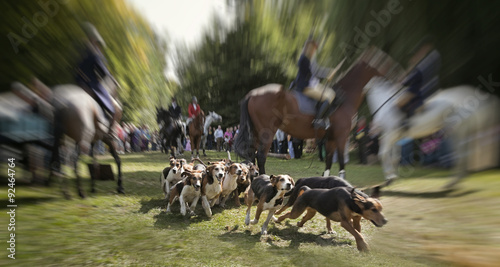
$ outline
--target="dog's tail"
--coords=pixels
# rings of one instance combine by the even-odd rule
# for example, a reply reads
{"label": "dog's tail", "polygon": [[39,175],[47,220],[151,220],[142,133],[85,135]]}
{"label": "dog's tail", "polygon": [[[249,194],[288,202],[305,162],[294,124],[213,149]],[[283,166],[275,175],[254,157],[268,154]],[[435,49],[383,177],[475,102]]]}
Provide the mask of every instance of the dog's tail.
{"label": "dog's tail", "polygon": [[192,161],[193,164],[196,160],[197,161],[206,167],[208,167],[202,160],[198,158],[194,158]]}
{"label": "dog's tail", "polygon": [[250,117],[248,110],[248,105],[250,97],[246,97],[245,99],[241,101],[240,112],[240,129],[239,133],[236,138],[234,145],[236,153],[241,157],[252,162],[255,157],[255,152],[256,150],[253,145],[253,124]]}
{"label": "dog's tail", "polygon": [[299,197],[306,191],[311,189],[311,188],[305,185],[301,187],[300,188],[298,194],[297,198],[298,197]]}

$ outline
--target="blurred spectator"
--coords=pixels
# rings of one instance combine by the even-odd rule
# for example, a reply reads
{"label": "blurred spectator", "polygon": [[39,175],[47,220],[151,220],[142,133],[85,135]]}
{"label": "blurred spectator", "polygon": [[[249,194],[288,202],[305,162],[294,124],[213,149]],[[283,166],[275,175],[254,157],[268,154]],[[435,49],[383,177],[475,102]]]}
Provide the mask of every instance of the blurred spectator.
{"label": "blurred spectator", "polygon": [[213,145],[214,141],[215,140],[213,127],[210,126],[208,131],[207,140],[207,146],[208,150],[212,150],[213,149]]}
{"label": "blurred spectator", "polygon": [[142,142],[141,147],[141,151],[149,151],[149,147],[150,135],[149,128],[148,130],[147,126],[143,125],[141,132],[141,138]]}
{"label": "blurred spectator", "polygon": [[117,153],[122,154],[124,154],[125,146],[124,147],[125,139],[125,132],[123,128],[117,123],[114,124],[116,134],[115,145]]}
{"label": "blurred spectator", "polygon": [[367,156],[366,149],[368,128],[366,125],[366,120],[364,117],[360,117],[358,121],[357,126],[355,133],[355,139],[358,145],[358,152],[360,163],[361,164],[367,164]]}
{"label": "blurred spectator", "polygon": [[227,130],[226,131],[224,135],[224,143],[225,151],[227,151],[231,152],[231,147],[233,139],[232,128],[230,127],[225,129]]}
{"label": "blurred spectator", "polygon": [[141,138],[141,132],[139,128],[132,124],[133,130],[131,141],[133,143],[131,144],[133,152],[140,152],[141,150],[142,141]]}
{"label": "blurred spectator", "polygon": [[220,152],[222,148],[223,142],[223,140],[224,134],[222,130],[221,125],[218,125],[218,127],[216,131],[214,132],[214,136],[217,143],[217,151]]}
{"label": "blurred spectator", "polygon": [[287,139],[288,147],[289,154],[291,159],[295,158],[295,155],[293,146],[292,139],[291,135],[287,135]]}
{"label": "blurred spectator", "polygon": [[157,129],[156,132],[155,130],[151,137],[151,143],[152,147],[151,150],[153,151],[157,151],[158,149],[158,143],[159,137]]}
{"label": "blurred spectator", "polygon": [[278,153],[282,154],[286,154],[287,152],[287,145],[286,134],[280,129],[278,129],[277,132],[278,151]]}

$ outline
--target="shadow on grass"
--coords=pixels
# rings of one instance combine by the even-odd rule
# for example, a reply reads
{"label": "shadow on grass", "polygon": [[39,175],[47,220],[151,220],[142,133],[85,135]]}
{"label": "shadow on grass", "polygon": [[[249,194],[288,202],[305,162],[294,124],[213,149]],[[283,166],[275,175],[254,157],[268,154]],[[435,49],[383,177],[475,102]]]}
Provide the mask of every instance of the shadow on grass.
{"label": "shadow on grass", "polygon": [[[167,205],[169,201],[162,197],[158,197],[160,198],[142,199],[140,203],[141,207],[137,212],[145,214],[154,209],[166,210]],[[224,208],[217,205],[211,208],[212,215],[217,215],[215,214],[222,213],[226,209],[238,208],[230,203]],[[204,210],[201,205],[201,199],[200,197],[195,211],[198,216],[206,216]],[[174,214],[180,212],[180,205],[178,199],[173,203],[171,208]]]}
{"label": "shadow on grass", "polygon": [[[59,195],[50,196],[30,197],[16,197],[15,200],[16,202],[12,204],[15,204],[24,206],[31,205],[35,205],[47,202],[58,200],[62,198],[62,193]],[[3,205],[0,206],[0,209],[8,209],[10,208],[6,206],[11,204],[13,203],[9,203],[5,200]]]}
{"label": "shadow on grass", "polygon": [[475,193],[480,190],[470,190],[458,192],[454,189],[443,189],[443,190],[431,192],[416,192],[400,191],[388,190],[384,190],[380,193],[384,196],[409,197],[407,198],[427,198],[431,199],[440,198],[453,198],[460,197]]}
{"label": "shadow on grass", "polygon": [[[236,245],[250,248],[259,242],[265,242],[269,244],[271,249],[299,249],[300,245],[305,243],[318,245],[321,246],[340,246],[353,245],[354,241],[329,235],[325,238],[326,231],[319,235],[312,233],[308,233],[298,232],[299,227],[291,225],[289,221],[284,224],[288,227],[284,229],[280,229],[276,227],[269,227],[267,236],[261,236],[260,232],[253,234],[250,230],[246,230],[243,232],[236,231],[238,227],[219,236],[219,240],[226,242],[232,242]],[[276,241],[280,242],[283,241],[290,241],[289,246],[280,246],[276,244]]]}
{"label": "shadow on grass", "polygon": [[180,214],[180,205],[173,205],[171,208],[173,212],[167,213],[164,209],[158,214],[153,217],[155,220],[154,226],[161,229],[176,230],[183,230],[187,228],[190,224],[194,224],[209,220],[211,218],[206,217],[204,213],[205,212],[201,213],[197,210],[196,216],[190,216],[188,215],[184,216]]}

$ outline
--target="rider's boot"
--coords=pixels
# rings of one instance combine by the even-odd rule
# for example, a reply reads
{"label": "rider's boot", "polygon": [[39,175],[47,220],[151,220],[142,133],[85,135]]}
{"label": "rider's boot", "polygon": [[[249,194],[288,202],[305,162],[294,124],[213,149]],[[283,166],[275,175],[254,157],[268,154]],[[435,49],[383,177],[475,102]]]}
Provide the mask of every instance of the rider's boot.
{"label": "rider's boot", "polygon": [[329,102],[327,101],[325,101],[320,104],[320,105],[312,124],[313,124],[314,129],[318,129],[322,128],[327,129],[330,127],[329,120],[328,118],[325,118],[325,113],[326,115],[329,106]]}

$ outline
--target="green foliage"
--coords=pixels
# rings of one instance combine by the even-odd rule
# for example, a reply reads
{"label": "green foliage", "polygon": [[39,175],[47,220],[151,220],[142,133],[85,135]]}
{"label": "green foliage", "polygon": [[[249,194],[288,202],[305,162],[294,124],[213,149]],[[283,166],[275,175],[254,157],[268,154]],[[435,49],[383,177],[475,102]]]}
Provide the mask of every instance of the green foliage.
{"label": "green foliage", "polygon": [[[10,83],[17,80],[27,84],[33,75],[50,86],[65,83],[74,83],[74,69],[81,56],[85,35],[81,28],[81,23],[88,21],[95,25],[105,41],[107,46],[104,50],[110,70],[121,86],[119,97],[125,107],[124,118],[129,121],[144,124],[155,125],[155,106],[161,105],[160,101],[168,98],[176,88],[175,84],[169,83],[165,77],[167,47],[164,39],[153,31],[145,19],[122,0],[108,0],[96,2],[71,0],[65,1],[46,0],[38,1],[20,0],[22,1],[1,1],[0,8],[5,13],[0,20],[0,36],[17,36],[12,38],[2,38],[0,42],[2,53],[2,63],[0,67],[0,91],[9,90]],[[45,3],[48,7],[44,9],[40,3]],[[46,22],[42,23],[42,16],[46,16]]]}
{"label": "green foliage", "polygon": [[[500,24],[500,4],[495,1],[409,1],[405,0],[367,1],[340,0],[336,1],[237,1],[233,4],[237,17],[234,27],[225,27],[215,19],[198,48],[181,50],[177,60],[182,91],[190,95],[198,95],[202,108],[215,110],[222,115],[226,126],[235,125],[238,120],[239,101],[250,90],[268,83],[283,83],[286,88],[297,72],[296,63],[304,42],[310,33],[322,43],[316,60],[322,65],[332,67],[337,65],[344,57],[348,59],[344,69],[368,46],[375,45],[383,49],[405,66],[416,43],[425,36],[432,36],[437,48],[442,55],[441,84],[443,88],[466,83],[479,86],[479,75],[486,79],[491,73],[493,82],[499,79],[494,74],[500,72],[498,61],[500,56],[496,49],[500,44],[500,37],[495,26]],[[367,110],[364,104],[360,110]],[[495,94],[500,95],[498,89]]]}

